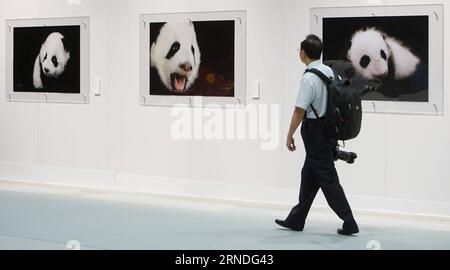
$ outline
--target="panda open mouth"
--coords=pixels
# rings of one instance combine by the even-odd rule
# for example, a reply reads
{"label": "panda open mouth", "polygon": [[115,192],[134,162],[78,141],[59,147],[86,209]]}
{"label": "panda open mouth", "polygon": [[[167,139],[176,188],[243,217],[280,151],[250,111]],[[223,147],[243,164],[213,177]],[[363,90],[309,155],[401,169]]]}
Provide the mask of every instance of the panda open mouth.
{"label": "panda open mouth", "polygon": [[171,81],[172,87],[176,93],[183,93],[185,92],[188,80],[189,79],[185,76],[178,73],[174,73],[172,74],[171,75]]}

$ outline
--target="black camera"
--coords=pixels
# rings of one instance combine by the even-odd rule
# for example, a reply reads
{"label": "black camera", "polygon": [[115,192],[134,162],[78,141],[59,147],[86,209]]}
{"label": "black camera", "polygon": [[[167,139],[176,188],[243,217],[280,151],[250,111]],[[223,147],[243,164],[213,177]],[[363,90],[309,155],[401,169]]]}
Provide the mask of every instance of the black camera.
{"label": "black camera", "polygon": [[346,152],[339,149],[341,148],[337,147],[335,150],[334,157],[335,161],[341,160],[346,162],[349,164],[354,164],[354,163],[357,158],[357,154],[352,152]]}

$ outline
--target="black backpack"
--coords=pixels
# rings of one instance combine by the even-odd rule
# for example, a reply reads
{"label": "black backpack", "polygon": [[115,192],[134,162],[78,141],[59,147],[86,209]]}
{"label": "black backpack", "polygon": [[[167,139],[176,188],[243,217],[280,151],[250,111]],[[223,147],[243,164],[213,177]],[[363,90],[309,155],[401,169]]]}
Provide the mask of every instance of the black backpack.
{"label": "black backpack", "polygon": [[[304,72],[307,73],[312,73],[318,76],[326,84],[328,93],[327,111],[325,117],[321,120],[323,124],[326,133],[337,140],[347,141],[356,138],[360,133],[362,122],[362,108],[361,95],[359,90],[352,87],[350,80],[337,77],[334,80],[328,77],[320,71],[316,69],[309,69]],[[317,118],[320,118],[315,108],[311,105],[313,111]]]}

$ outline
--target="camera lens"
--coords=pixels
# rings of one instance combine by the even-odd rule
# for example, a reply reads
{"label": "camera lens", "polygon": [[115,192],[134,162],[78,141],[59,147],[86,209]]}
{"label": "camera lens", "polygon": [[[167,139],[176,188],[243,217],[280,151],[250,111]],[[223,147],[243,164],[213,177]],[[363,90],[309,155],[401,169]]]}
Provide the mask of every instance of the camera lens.
{"label": "camera lens", "polygon": [[348,152],[342,151],[338,149],[336,149],[335,154],[335,161],[340,160],[347,162],[349,164],[354,164],[354,163],[357,158],[357,154],[352,152]]}

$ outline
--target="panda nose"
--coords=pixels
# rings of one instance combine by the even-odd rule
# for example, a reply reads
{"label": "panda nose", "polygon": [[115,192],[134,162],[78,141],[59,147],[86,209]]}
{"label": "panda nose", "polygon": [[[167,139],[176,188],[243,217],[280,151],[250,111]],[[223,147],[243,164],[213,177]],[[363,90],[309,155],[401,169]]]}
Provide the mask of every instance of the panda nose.
{"label": "panda nose", "polygon": [[44,68],[44,72],[47,73],[50,71],[48,68]]}
{"label": "panda nose", "polygon": [[185,64],[181,64],[180,67],[184,72],[191,72],[193,69],[192,65],[188,63],[183,63]]}

